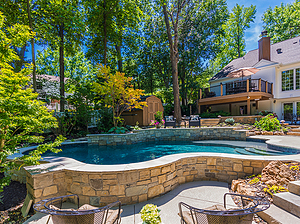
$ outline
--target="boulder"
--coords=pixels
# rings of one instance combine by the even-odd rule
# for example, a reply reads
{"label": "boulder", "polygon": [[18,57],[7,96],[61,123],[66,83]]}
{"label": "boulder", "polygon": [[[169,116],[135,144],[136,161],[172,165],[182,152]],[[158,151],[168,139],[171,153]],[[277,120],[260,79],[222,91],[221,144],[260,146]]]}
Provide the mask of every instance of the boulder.
{"label": "boulder", "polygon": [[295,172],[289,169],[289,167],[280,161],[272,161],[262,170],[261,181],[268,185],[287,185],[289,181],[293,181],[295,180],[294,175],[295,177]]}
{"label": "boulder", "polygon": [[237,180],[232,180],[231,189],[233,192],[237,191],[237,188],[240,183],[245,183],[245,180],[239,179]]}
{"label": "boulder", "polygon": [[240,183],[239,185],[238,183],[237,189],[237,193],[244,195],[255,196],[256,196],[256,194],[258,190],[258,189],[255,188],[250,186],[245,183]]}

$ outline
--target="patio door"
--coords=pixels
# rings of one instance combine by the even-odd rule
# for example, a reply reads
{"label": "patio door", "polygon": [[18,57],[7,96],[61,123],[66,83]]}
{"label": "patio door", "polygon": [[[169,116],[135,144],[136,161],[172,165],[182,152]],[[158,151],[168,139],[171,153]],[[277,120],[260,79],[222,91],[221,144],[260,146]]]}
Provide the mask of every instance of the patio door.
{"label": "patio door", "polygon": [[[283,104],[284,120],[287,121],[292,122],[293,120],[293,103],[285,103]],[[297,105],[298,107],[298,104]]]}

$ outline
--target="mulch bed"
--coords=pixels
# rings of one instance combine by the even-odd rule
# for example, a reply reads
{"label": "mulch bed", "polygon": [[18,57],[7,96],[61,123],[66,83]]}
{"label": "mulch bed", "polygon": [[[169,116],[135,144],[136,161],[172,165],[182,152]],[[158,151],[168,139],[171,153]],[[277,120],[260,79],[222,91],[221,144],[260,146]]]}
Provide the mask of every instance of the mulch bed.
{"label": "mulch bed", "polygon": [[[22,184],[16,181],[12,181],[9,186],[4,187],[4,191],[0,193],[0,224],[13,223],[17,224],[22,223],[27,220],[27,219],[33,215],[32,211],[28,216],[24,218],[22,215],[21,209],[25,199],[27,192],[26,188],[26,184]],[[0,180],[4,176],[1,172],[0,174]]]}

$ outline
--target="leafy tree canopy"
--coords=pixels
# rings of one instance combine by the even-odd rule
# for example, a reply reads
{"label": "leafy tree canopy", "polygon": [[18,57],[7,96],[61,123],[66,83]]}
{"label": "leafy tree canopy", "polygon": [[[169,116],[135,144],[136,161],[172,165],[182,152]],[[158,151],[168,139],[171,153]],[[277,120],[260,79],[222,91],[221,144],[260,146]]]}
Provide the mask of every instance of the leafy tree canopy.
{"label": "leafy tree canopy", "polygon": [[280,6],[275,6],[273,10],[271,7],[263,14],[262,19],[264,23],[264,29],[267,30],[272,42],[275,43],[289,39],[300,35],[300,0],[296,0],[293,4],[283,4],[282,2]]}
{"label": "leafy tree canopy", "polygon": [[[39,145],[37,150],[32,151],[28,155],[17,158],[11,158],[7,158],[17,152],[22,143],[39,143],[43,142],[43,138],[40,134],[46,129],[57,126],[56,119],[47,110],[40,101],[36,100],[37,94],[32,92],[32,88],[25,88],[28,84],[30,77],[31,67],[28,65],[19,72],[15,72],[10,64],[14,60],[18,60],[17,54],[13,51],[13,47],[21,47],[35,34],[29,31],[29,27],[24,25],[16,24],[10,27],[4,27],[4,16],[0,11],[0,100],[0,172],[8,173],[6,177],[0,180],[0,191],[2,191],[4,186],[8,185],[10,181],[10,172],[19,169],[20,165],[33,165],[38,164],[42,153],[48,150],[56,152],[60,150],[53,148],[60,144],[65,139],[61,136],[53,143]],[[6,30],[7,34],[3,31]]]}

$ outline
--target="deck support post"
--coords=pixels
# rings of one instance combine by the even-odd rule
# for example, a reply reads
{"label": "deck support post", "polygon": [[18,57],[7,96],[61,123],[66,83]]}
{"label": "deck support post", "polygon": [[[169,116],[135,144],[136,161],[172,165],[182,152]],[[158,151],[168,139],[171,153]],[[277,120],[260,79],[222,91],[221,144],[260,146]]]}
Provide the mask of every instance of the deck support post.
{"label": "deck support post", "polygon": [[247,115],[250,115],[251,110],[250,105],[250,99],[247,99]]}

